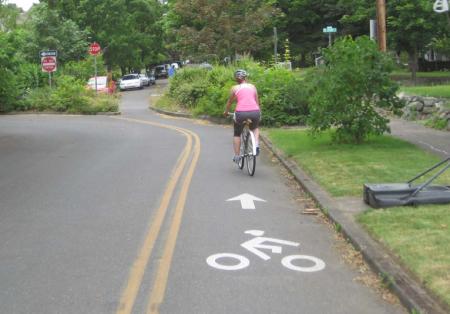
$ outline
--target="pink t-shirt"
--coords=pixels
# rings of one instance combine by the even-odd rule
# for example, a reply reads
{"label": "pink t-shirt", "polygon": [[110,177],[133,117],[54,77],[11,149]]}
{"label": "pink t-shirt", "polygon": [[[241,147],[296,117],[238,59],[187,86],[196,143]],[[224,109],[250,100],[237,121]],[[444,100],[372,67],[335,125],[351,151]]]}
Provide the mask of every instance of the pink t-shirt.
{"label": "pink t-shirt", "polygon": [[260,110],[259,106],[256,100],[256,95],[255,91],[247,84],[245,83],[240,85],[240,88],[236,91],[235,96],[237,100],[236,110],[234,111],[256,111]]}

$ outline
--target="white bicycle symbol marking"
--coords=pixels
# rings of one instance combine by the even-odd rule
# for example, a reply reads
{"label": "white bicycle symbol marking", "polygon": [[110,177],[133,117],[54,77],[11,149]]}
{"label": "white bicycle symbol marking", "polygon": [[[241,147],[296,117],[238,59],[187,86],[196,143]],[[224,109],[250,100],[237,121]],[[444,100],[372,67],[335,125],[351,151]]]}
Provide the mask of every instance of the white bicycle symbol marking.
{"label": "white bicycle symbol marking", "polygon": [[[283,251],[281,246],[262,244],[265,242],[271,242],[286,245],[298,247],[300,243],[271,238],[261,237],[266,232],[259,230],[249,230],[244,233],[256,236],[253,239],[241,244],[241,246],[265,260],[271,259],[269,256],[258,249],[268,249],[275,253],[279,254]],[[302,272],[316,272],[325,269],[325,263],[320,259],[312,256],[304,255],[291,255],[283,258],[281,262],[283,266],[289,269]],[[220,253],[209,256],[206,261],[211,267],[223,270],[239,270],[247,267],[250,263],[249,259],[241,255],[230,253]],[[315,265],[306,267],[296,266],[291,263],[295,260],[305,260],[313,263]],[[227,265],[221,264],[217,261],[224,258],[239,260],[238,263],[234,265]]]}

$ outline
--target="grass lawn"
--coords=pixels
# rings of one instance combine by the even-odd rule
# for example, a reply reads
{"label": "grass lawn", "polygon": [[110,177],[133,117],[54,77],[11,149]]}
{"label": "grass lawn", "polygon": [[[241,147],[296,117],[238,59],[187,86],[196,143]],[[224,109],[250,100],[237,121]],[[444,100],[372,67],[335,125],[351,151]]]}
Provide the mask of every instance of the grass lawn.
{"label": "grass lawn", "polygon": [[[311,141],[305,130],[280,130],[274,129],[267,132],[268,137],[273,141],[276,146],[284,152],[286,156],[292,158],[312,177],[333,196],[362,196],[363,183],[406,182],[440,161],[437,157],[426,154],[412,144],[386,136],[371,139],[370,141],[361,145],[331,145],[330,135],[326,134],[315,141]],[[432,182],[441,183],[450,182],[450,169]],[[425,182],[429,175],[422,179],[418,179],[415,183]]]}
{"label": "grass lawn", "polygon": [[[440,78],[445,77],[449,77],[450,79],[450,72],[446,72],[442,71],[444,72],[417,72],[417,77],[436,77]],[[410,78],[412,74],[410,73],[412,72],[402,71],[395,71],[391,73],[392,78],[393,77],[401,77]]]}
{"label": "grass lawn", "polygon": [[434,97],[445,98],[449,98],[450,100],[450,86],[448,85],[438,85],[434,86],[419,86],[405,87],[401,87],[401,91],[405,92],[406,95],[417,96]]}
{"label": "grass lawn", "polygon": [[[439,162],[439,158],[426,154],[411,144],[388,136],[378,137],[362,145],[331,145],[329,133],[314,142],[310,140],[305,130],[274,130],[265,131],[269,139],[288,157],[292,158],[332,196],[362,196],[363,183],[405,182]],[[450,306],[450,205],[427,205],[415,207],[401,207],[367,211],[356,217],[372,234],[386,244],[421,281],[425,281],[430,290]],[[450,184],[450,170],[446,170],[434,183]],[[419,182],[425,182],[426,178],[420,178]]]}
{"label": "grass lawn", "polygon": [[413,273],[426,283],[430,290],[446,302],[450,307],[450,205],[430,205],[415,208],[407,207],[401,207],[378,210],[372,210],[359,215],[355,218],[360,222],[374,235],[390,248],[409,268]]}

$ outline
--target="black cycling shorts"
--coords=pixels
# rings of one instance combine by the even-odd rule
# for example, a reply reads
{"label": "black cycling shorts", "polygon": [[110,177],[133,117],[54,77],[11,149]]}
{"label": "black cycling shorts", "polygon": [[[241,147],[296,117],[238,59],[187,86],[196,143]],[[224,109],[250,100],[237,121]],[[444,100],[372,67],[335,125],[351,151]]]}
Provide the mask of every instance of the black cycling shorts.
{"label": "black cycling shorts", "polygon": [[234,136],[238,138],[241,134],[244,127],[244,123],[243,122],[248,119],[252,120],[252,123],[250,123],[249,128],[252,130],[258,127],[258,125],[261,119],[261,111],[258,110],[254,111],[237,111],[235,112],[234,121]]}

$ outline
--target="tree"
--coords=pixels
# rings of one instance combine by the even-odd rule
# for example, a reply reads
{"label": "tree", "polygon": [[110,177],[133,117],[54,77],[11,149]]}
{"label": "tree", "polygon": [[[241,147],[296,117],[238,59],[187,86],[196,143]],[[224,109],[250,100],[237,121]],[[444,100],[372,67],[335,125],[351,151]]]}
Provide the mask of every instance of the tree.
{"label": "tree", "polygon": [[238,52],[250,51],[257,51],[262,49],[270,44],[272,39],[260,36],[261,32],[272,25],[270,21],[280,13],[276,8],[270,6],[264,2],[257,0],[238,1],[236,0],[192,0],[190,1],[179,1],[173,4],[173,11],[171,16],[180,27],[179,29],[174,29],[173,34],[177,37],[178,48],[187,54],[193,54],[198,56],[202,56],[212,54],[230,58],[236,49]]}
{"label": "tree", "polygon": [[88,43],[86,42],[87,32],[80,29],[75,22],[61,17],[57,11],[49,9],[46,3],[42,3],[33,7],[30,12],[29,20],[25,22],[20,38],[20,50],[22,58],[29,62],[33,63],[40,62],[39,55],[39,51],[46,50],[58,50],[58,63],[62,65],[71,61],[76,61],[84,59],[88,50]]}
{"label": "tree", "polygon": [[419,52],[423,50],[431,41],[445,22],[444,18],[436,14],[432,9],[433,3],[427,0],[393,0],[386,3],[389,10],[389,15],[387,15],[388,32],[387,36],[391,46],[401,51],[406,51],[413,57],[412,68],[412,78],[413,84],[416,84],[416,73],[418,69],[418,58]]}
{"label": "tree", "polygon": [[6,6],[3,4],[3,0],[0,0],[0,112],[7,111],[11,108],[19,94],[16,84],[16,78],[14,74],[14,70],[18,65],[20,63],[16,56],[17,44],[15,38],[16,34],[15,30],[16,26],[16,21],[20,13],[16,6]]}
{"label": "tree", "polygon": [[333,134],[334,141],[341,143],[361,143],[372,135],[380,135],[390,130],[387,125],[389,120],[378,114],[373,106],[375,102],[377,107],[388,109],[396,113],[403,105],[402,101],[397,98],[396,93],[398,85],[391,81],[389,75],[395,66],[392,60],[386,53],[378,51],[378,45],[367,37],[361,36],[354,40],[350,37],[335,41],[335,45],[322,50],[327,63],[322,72],[316,73],[313,83],[314,90],[309,103],[310,115],[307,123],[311,128],[310,133],[313,137],[320,133],[333,127],[337,129]]}
{"label": "tree", "polygon": [[[278,0],[276,5],[284,14],[277,25],[278,27],[281,39],[289,39],[291,46],[291,55],[295,57],[300,56],[301,60],[300,65],[305,67],[307,56],[317,54],[319,47],[324,47],[328,45],[328,37],[323,32],[323,28],[327,26],[337,26],[339,18],[342,16],[341,7],[337,6],[338,0]],[[344,34],[339,26],[339,34]]]}
{"label": "tree", "polygon": [[[434,1],[422,0],[391,0],[386,2],[387,30],[387,35],[388,47],[398,52],[407,52],[412,58],[412,80],[415,85],[418,60],[418,54],[427,48],[431,43],[436,42],[441,38],[443,33],[447,33],[448,31],[444,16],[435,13],[432,8]],[[349,29],[354,25],[365,24],[368,31],[368,21],[371,19],[376,19],[376,2],[371,0],[341,0],[340,4],[347,7],[349,14],[343,16],[341,22]]]}
{"label": "tree", "polygon": [[100,44],[104,57],[105,62],[109,67],[118,66],[122,69],[122,74],[125,74],[126,68],[139,70],[152,60],[156,59],[159,53],[163,50],[162,39],[162,31],[161,20],[163,16],[163,6],[158,0],[111,0],[107,2],[100,0],[81,0],[77,9],[77,23],[87,29],[93,40]]}

